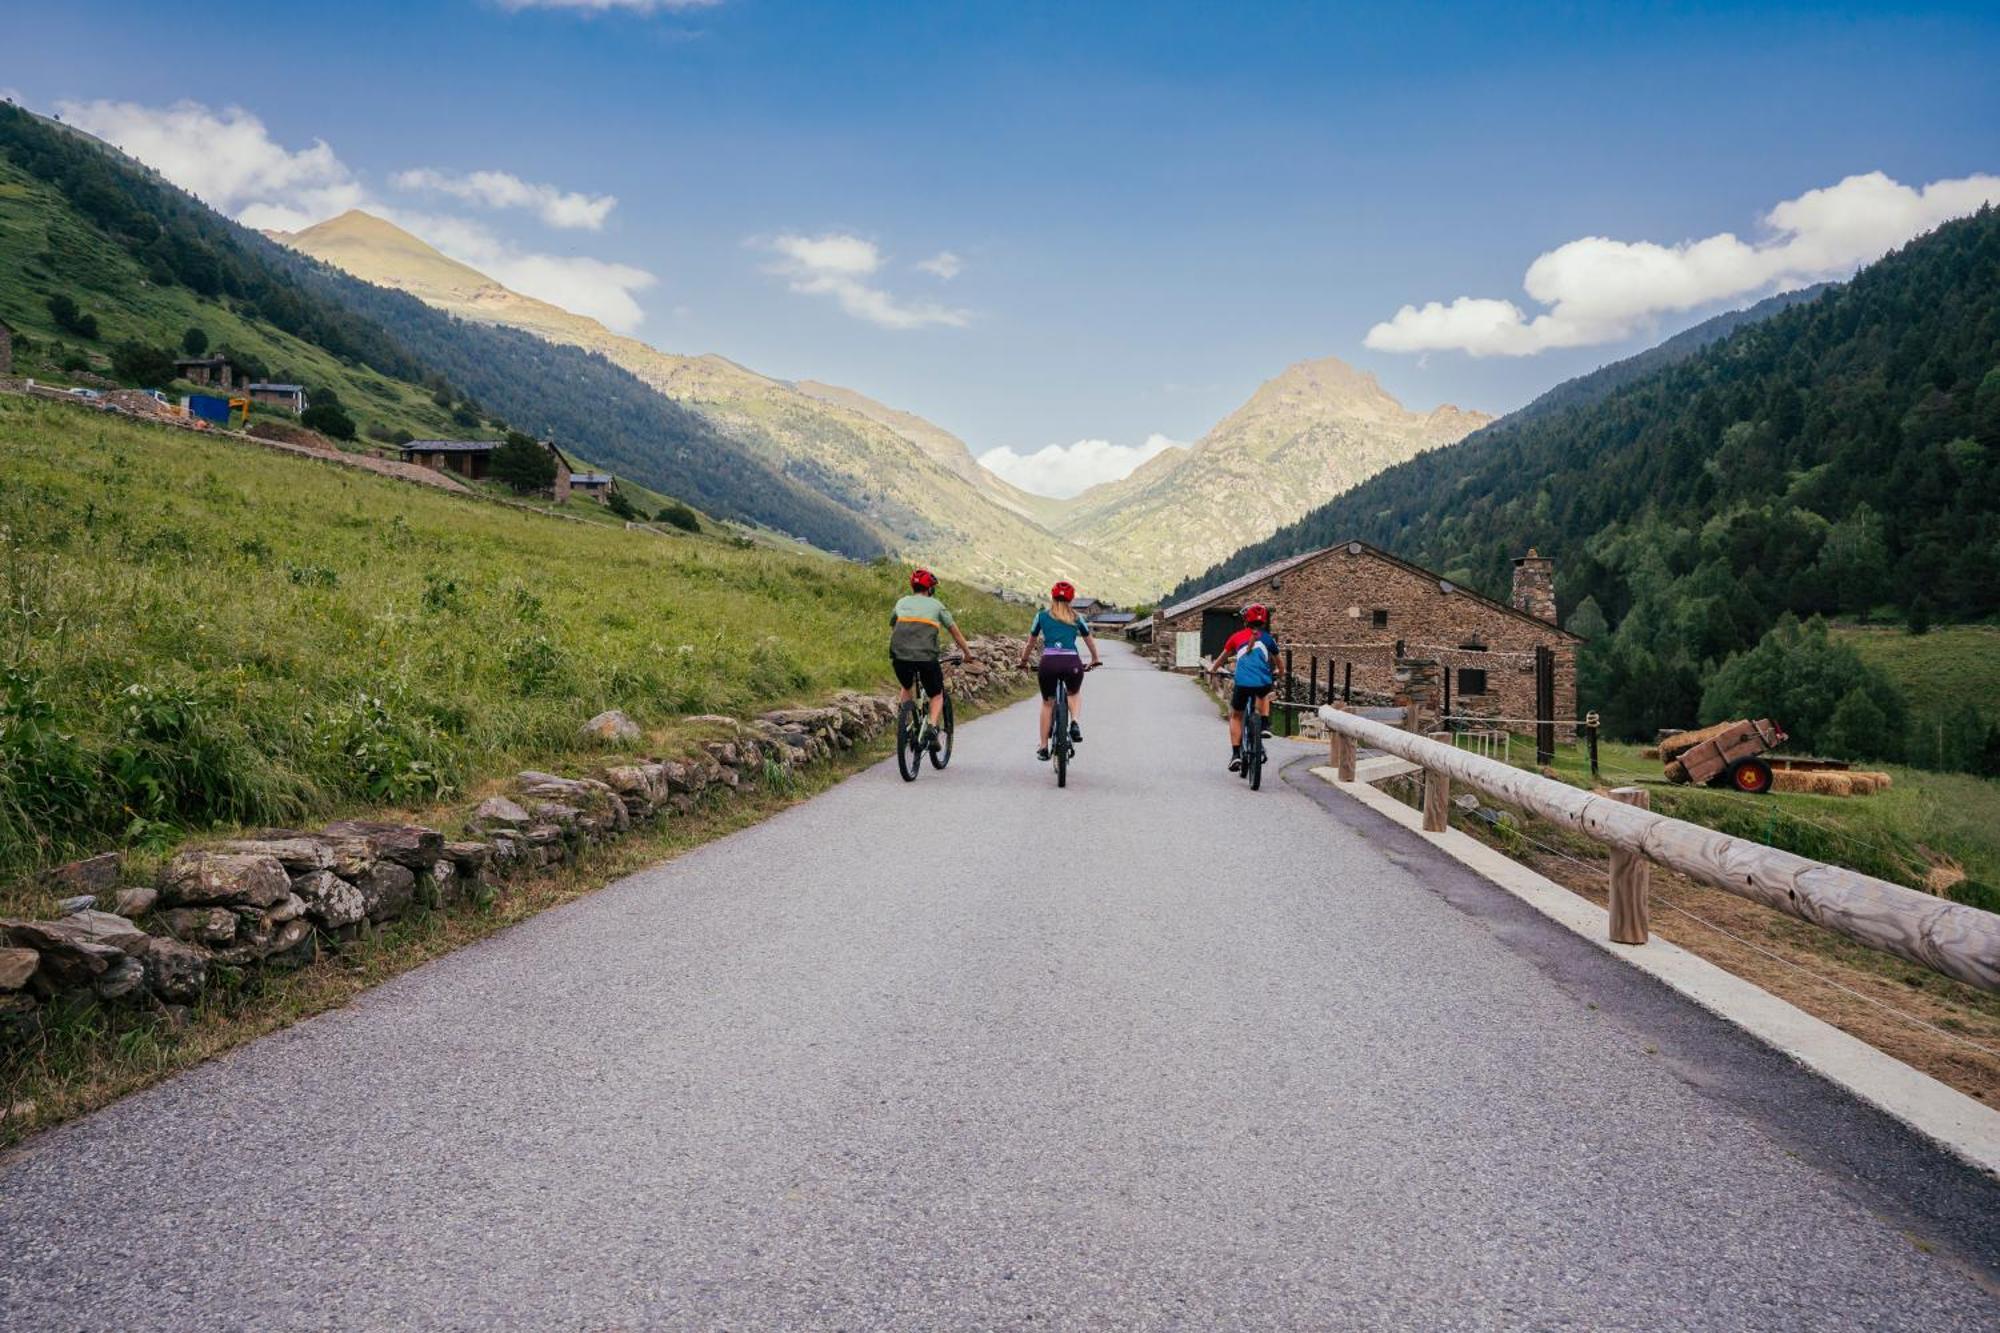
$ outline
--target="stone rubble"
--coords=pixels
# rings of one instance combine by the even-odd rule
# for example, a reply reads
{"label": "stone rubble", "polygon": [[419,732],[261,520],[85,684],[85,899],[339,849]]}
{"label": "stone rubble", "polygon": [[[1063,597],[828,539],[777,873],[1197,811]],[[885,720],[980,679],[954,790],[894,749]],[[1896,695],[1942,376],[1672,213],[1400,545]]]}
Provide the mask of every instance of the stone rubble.
{"label": "stone rubble", "polygon": [[[687,718],[708,737],[674,757],[623,758],[585,776],[526,771],[464,812],[455,837],[440,829],[365,820],[339,820],[316,831],[268,829],[178,851],[149,886],[121,886],[122,858],[115,853],[64,866],[47,876],[49,885],[82,893],[57,921],[0,919],[0,1050],[37,1033],[41,1008],[55,1002],[145,1005],[180,1019],[222,969],[299,967],[417,909],[443,910],[464,902],[488,902],[510,876],[565,862],[636,827],[691,813],[702,800],[762,785],[845,752],[894,725],[896,695],[841,691],[821,706],[775,709],[748,721],[713,714]],[[1024,679],[1012,670],[1019,641],[990,637],[974,643],[978,658],[953,675],[954,696],[978,700],[1006,692]],[[590,721],[583,730],[607,746],[636,746],[644,736],[615,709]],[[107,899],[116,911],[96,910]]]}

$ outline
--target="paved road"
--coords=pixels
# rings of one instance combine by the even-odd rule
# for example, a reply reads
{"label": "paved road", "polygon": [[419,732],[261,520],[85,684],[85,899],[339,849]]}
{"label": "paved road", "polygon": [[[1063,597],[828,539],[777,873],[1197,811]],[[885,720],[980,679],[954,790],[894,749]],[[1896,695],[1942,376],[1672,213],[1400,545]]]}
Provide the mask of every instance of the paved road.
{"label": "paved road", "polygon": [[1196,690],[1120,654],[1088,683],[1088,740],[1067,793],[1031,758],[1025,706],[966,727],[954,768],[907,788],[881,766],[786,814],[385,985],[365,998],[44,1137],[0,1164],[0,1328],[551,1327],[1917,1327],[1996,1328],[1995,1192],[1849,1101],[1539,920],[1294,770],[1256,796],[1222,772],[1218,726]]}

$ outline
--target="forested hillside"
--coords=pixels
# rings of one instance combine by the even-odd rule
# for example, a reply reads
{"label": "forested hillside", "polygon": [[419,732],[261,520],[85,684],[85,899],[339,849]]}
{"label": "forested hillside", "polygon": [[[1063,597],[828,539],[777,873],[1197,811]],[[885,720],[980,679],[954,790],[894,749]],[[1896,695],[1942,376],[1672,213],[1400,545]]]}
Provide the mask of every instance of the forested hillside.
{"label": "forested hillside", "polygon": [[[605,359],[509,331],[459,321],[403,294],[377,288],[293,253],[226,219],[130,159],[96,140],[9,105],[0,105],[0,157],[37,184],[58,192],[72,220],[138,267],[132,281],[81,265],[54,247],[2,257],[21,281],[6,288],[17,297],[68,298],[120,314],[169,290],[184,291],[235,323],[279,332],[344,363],[361,366],[452,402],[474,400],[482,411],[533,431],[550,433],[596,463],[719,515],[781,529],[825,549],[865,558],[882,552],[875,527],[762,461]],[[95,323],[66,331],[86,345],[100,340]],[[33,309],[6,309],[0,316],[33,322]]]}
{"label": "forested hillside", "polygon": [[[1510,416],[1461,442],[1390,469],[1188,585],[1199,586],[1294,552],[1352,537],[1376,543],[1491,593],[1506,593],[1510,558],[1533,545],[1557,559],[1559,599],[1568,625],[1593,637],[1584,659],[1584,701],[1624,734],[1693,722],[1703,711],[1704,687],[1733,654],[1746,654],[1788,616],[1892,617],[1922,628],[1935,620],[1978,621],[2000,610],[2000,212],[1988,209],[1921,238],[1817,298],[1750,325],[1684,359],[1567,406]],[[1893,700],[1877,700],[1887,725],[1866,748],[1896,753]],[[1707,712],[1741,699],[1710,690]]]}

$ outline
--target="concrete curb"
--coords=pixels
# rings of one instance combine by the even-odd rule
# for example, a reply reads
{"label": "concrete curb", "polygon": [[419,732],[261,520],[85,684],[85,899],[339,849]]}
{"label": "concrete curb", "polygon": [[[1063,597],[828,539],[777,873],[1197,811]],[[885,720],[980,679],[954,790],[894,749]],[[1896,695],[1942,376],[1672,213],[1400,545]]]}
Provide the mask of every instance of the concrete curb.
{"label": "concrete curb", "polygon": [[1555,922],[1613,956],[1647,974],[1898,1121],[1980,1171],[2000,1180],[2000,1111],[1962,1093],[1692,953],[1657,936],[1641,947],[1615,944],[1609,939],[1607,911],[1457,829],[1432,834],[1421,831],[1422,813],[1363,782],[1339,783],[1332,768],[1320,765],[1311,772],[1343,794],[1410,831]]}

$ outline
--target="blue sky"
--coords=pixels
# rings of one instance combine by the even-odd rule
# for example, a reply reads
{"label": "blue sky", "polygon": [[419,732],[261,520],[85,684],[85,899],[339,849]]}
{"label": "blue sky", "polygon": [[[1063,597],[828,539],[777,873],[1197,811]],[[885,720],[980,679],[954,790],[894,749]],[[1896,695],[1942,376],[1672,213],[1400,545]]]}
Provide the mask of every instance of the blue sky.
{"label": "blue sky", "polygon": [[[770,374],[841,382],[953,428],[977,449],[1195,438],[1290,361],[1334,354],[1375,372],[1405,403],[1502,409],[1714,312],[1845,265],[1987,192],[2000,149],[2000,7],[1964,6],[1436,6],[717,3],[690,7],[451,0],[428,4],[219,4],[202,9],[69,0],[12,14],[0,85],[30,106],[131,104],[77,115],[123,129],[189,100],[234,127],[225,149],[182,161],[232,213],[310,212],[354,200],[426,226],[431,239],[537,294],[598,310],[669,351],[716,351]],[[1746,244],[1691,252],[1560,249],[1589,236],[1669,247],[1722,233]],[[1791,232],[1765,222],[1773,207],[1800,198]],[[1552,250],[1537,294],[1523,288],[1530,264]],[[1836,189],[1846,178],[1880,172],[1872,188]]]}

